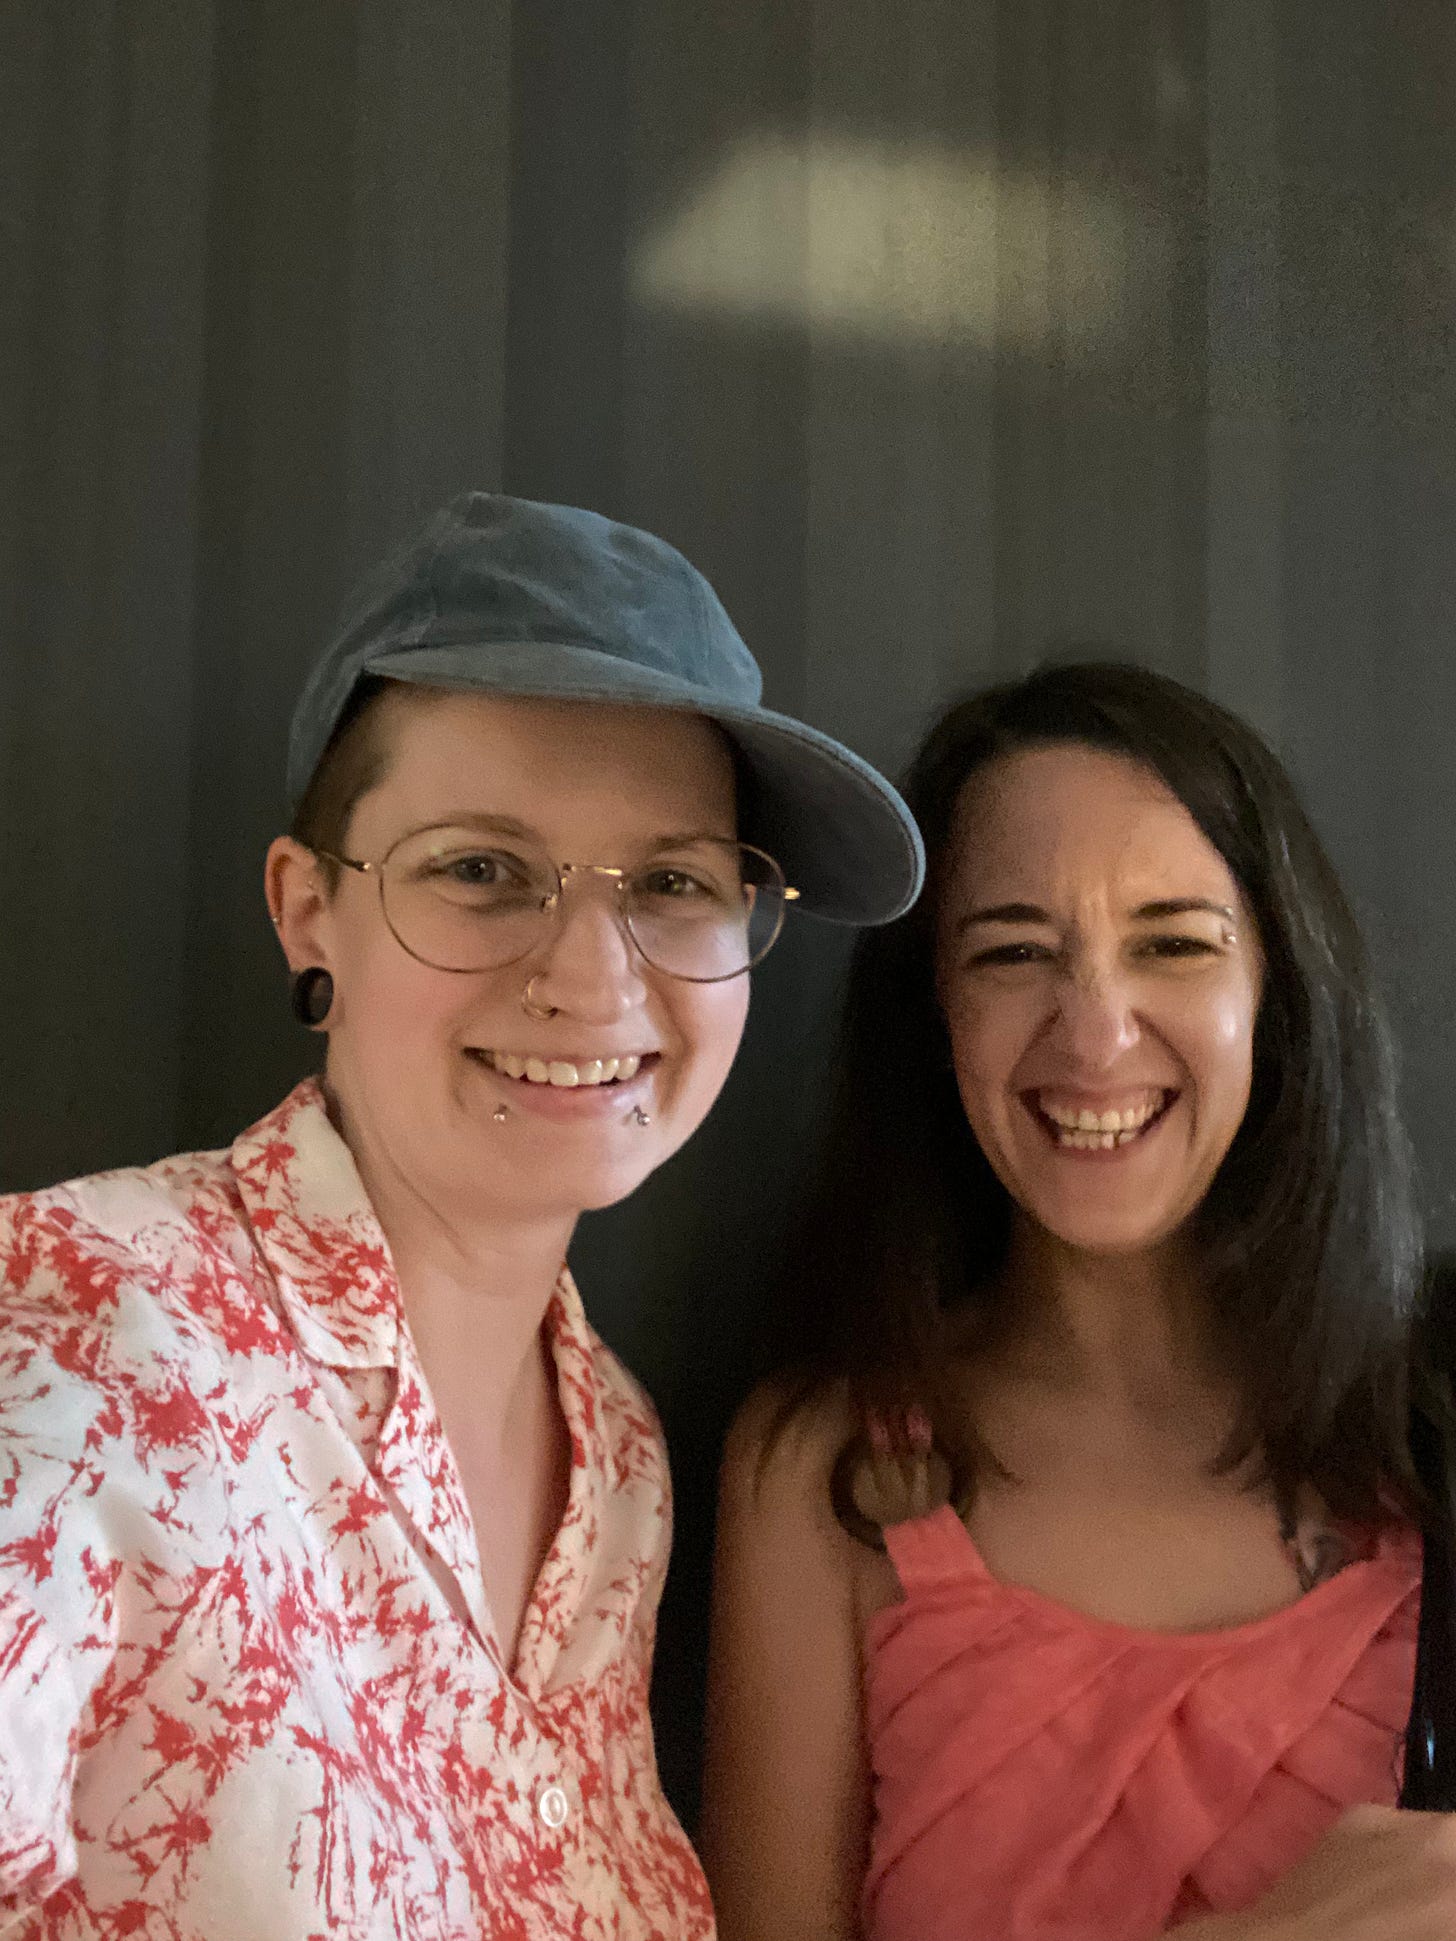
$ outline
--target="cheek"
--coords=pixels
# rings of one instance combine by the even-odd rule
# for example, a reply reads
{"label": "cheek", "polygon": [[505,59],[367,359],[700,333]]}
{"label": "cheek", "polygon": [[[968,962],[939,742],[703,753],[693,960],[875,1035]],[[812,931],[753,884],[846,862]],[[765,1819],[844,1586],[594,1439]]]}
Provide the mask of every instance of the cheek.
{"label": "cheek", "polygon": [[1219,1048],[1232,1056],[1246,1052],[1252,1044],[1255,1010],[1250,993],[1229,993],[1216,1009],[1213,1022],[1213,1036]]}
{"label": "cheek", "polygon": [[415,961],[389,937],[370,936],[356,940],[341,955],[341,968],[336,977],[341,990],[340,1021],[370,1062],[397,1064],[418,1056],[422,1046],[452,1033],[469,994],[470,979],[458,979]]}
{"label": "cheek", "polygon": [[1257,1012],[1256,994],[1246,986],[1235,986],[1216,994],[1211,1002],[1188,1025],[1201,1047],[1199,1061],[1204,1067],[1209,1088],[1246,1099],[1251,1078],[1254,1029]]}
{"label": "cheek", "polygon": [[1002,1006],[967,1000],[963,995],[945,1015],[954,1077],[967,1123],[985,1152],[993,1154],[1005,1144],[1005,1116],[1007,1111],[1008,1081],[1016,1061],[1015,1030],[1009,1026]]}
{"label": "cheek", "polygon": [[963,990],[953,994],[943,1008],[954,1066],[963,1090],[984,1096],[984,1103],[1004,1095],[1008,1082],[1034,1031],[1034,1007],[1005,992],[972,992]]}
{"label": "cheek", "polygon": [[721,986],[685,987],[673,1006],[674,1018],[683,1052],[684,1092],[705,1110],[712,1103],[728,1074],[741,1041],[747,1017],[749,992],[746,980],[737,980]]}

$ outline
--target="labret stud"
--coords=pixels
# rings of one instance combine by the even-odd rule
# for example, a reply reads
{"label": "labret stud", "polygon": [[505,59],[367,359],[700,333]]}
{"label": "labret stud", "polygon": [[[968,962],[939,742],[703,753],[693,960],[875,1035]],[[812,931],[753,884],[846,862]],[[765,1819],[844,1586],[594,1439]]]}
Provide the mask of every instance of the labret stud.
{"label": "labret stud", "polygon": [[509,1107],[502,1103],[497,1105],[492,1114],[493,1120],[498,1123],[504,1123],[509,1118]]}
{"label": "labret stud", "polygon": [[651,1124],[651,1115],[645,1113],[639,1104],[633,1107],[633,1118],[638,1127],[645,1127]]}

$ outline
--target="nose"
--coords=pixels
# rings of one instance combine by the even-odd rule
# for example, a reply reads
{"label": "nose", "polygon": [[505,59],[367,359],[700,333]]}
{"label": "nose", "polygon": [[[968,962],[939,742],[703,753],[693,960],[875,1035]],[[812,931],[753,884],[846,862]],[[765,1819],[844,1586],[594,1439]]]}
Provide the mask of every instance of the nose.
{"label": "nose", "polygon": [[556,906],[553,927],[534,961],[537,997],[563,1013],[590,1023],[613,1023],[644,1003],[647,989],[641,957],[625,930],[612,883],[601,879],[570,879]]}
{"label": "nose", "polygon": [[1140,1033],[1130,984],[1114,970],[1084,962],[1076,967],[1059,983],[1057,1011],[1051,1025],[1073,1068],[1092,1077],[1105,1071],[1136,1043]]}

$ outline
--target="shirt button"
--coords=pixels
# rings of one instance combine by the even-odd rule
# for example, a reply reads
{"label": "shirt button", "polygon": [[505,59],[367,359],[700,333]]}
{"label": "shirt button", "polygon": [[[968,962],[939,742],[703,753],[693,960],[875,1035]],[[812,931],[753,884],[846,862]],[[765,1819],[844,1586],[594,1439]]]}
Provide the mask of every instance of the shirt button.
{"label": "shirt button", "polygon": [[566,1792],[560,1785],[551,1784],[543,1787],[538,1794],[536,1804],[540,1820],[552,1831],[559,1830],[564,1824],[569,1814],[569,1804]]}

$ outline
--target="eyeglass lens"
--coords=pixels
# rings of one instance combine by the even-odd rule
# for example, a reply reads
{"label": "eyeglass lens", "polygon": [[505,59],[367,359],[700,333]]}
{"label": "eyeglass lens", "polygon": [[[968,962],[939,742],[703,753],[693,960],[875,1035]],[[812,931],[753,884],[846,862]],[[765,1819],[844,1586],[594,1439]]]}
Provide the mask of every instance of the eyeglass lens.
{"label": "eyeglass lens", "polygon": [[[381,866],[381,887],[386,917],[399,942],[416,958],[440,968],[467,972],[502,967],[532,954],[556,922],[555,898],[578,893],[571,873],[564,890],[551,859],[523,845],[464,829],[434,828],[417,832],[396,845]],[[785,913],[784,878],[774,860],[748,845],[703,837],[662,852],[623,878],[600,876],[595,881],[611,888],[631,937],[646,960],[660,970],[690,981],[717,981],[740,974],[762,958],[777,937]]]}

